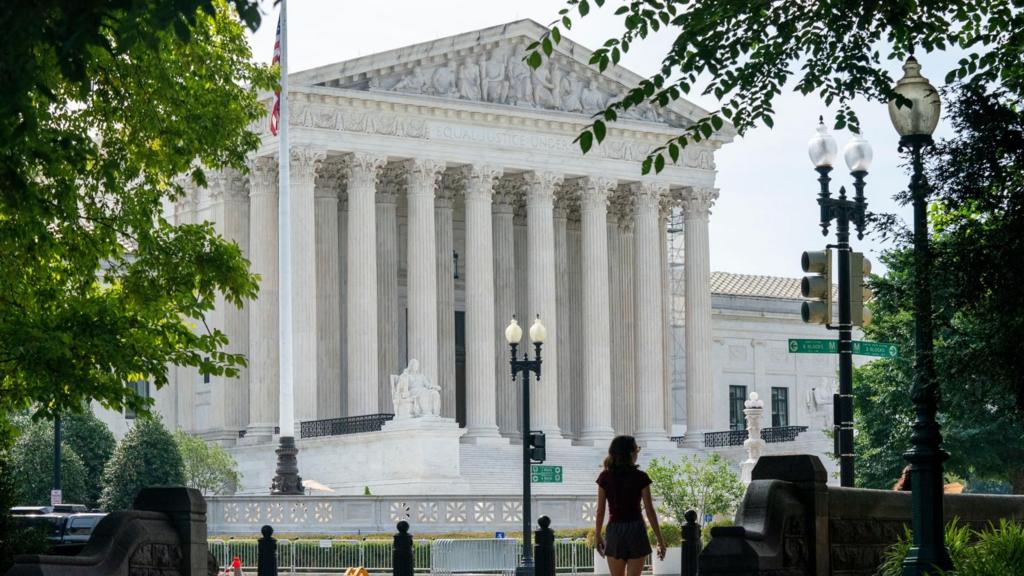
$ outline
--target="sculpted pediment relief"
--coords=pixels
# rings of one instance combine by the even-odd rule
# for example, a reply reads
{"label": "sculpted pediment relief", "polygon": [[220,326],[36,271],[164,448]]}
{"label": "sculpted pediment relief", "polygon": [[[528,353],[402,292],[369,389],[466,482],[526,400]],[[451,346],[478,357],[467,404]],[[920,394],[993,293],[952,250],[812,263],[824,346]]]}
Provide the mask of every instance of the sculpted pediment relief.
{"label": "sculpted pediment relief", "polygon": [[[523,60],[526,45],[532,40],[522,37],[499,42],[487,49],[463,50],[451,54],[365,72],[360,78],[341,82],[330,82],[329,85],[348,89],[377,90],[439,97],[583,114],[589,116],[604,109],[608,103],[626,92],[626,87],[617,81],[599,73],[582,62],[557,51],[536,70],[530,68]],[[689,124],[688,120],[676,112],[646,104],[618,115],[623,118],[660,123],[678,127]]]}

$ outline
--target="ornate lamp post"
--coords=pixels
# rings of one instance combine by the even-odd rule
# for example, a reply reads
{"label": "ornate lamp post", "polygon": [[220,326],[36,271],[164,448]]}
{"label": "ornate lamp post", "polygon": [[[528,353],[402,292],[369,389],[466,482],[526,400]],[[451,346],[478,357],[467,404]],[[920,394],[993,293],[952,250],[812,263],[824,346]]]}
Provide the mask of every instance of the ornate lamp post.
{"label": "ornate lamp post", "polygon": [[[872,159],[871,145],[858,134],[844,147],[844,158],[854,180],[855,197],[848,199],[844,186],[840,188],[838,198],[832,198],[829,188],[830,174],[837,155],[836,143],[821,119],[816,134],[810,139],[808,148],[809,156],[819,175],[820,189],[818,199],[822,234],[826,236],[832,219],[837,221],[837,244],[828,246],[838,251],[839,300],[837,325],[831,325],[832,314],[829,294],[825,293],[825,305],[815,314],[813,308],[806,307],[803,314],[805,322],[818,322],[838,331],[839,377],[837,452],[840,462],[840,482],[843,487],[852,487],[854,482],[852,359],[853,354],[852,331],[854,325],[863,323],[863,312],[858,310],[858,321],[853,317],[852,302],[852,289],[862,290],[861,286],[852,287],[851,270],[850,223],[855,225],[858,239],[862,239],[865,225],[866,201],[864,195],[865,178]],[[805,253],[804,269],[809,271],[811,267],[808,261],[813,253]],[[831,291],[830,279],[818,290]],[[831,261],[823,263],[826,268],[831,266]],[[804,290],[805,296],[810,295],[811,290]],[[821,257],[831,258],[826,251]],[[858,279],[862,272],[857,270]]]}
{"label": "ornate lamp post", "polygon": [[943,463],[949,455],[941,449],[942,438],[936,416],[940,396],[933,358],[933,337],[930,277],[931,257],[928,238],[927,217],[928,184],[923,173],[922,156],[923,149],[933,144],[932,136],[940,116],[941,104],[937,91],[920,73],[921,67],[912,55],[903,66],[904,74],[893,89],[911,104],[893,99],[888,105],[891,120],[900,137],[899,152],[910,152],[913,170],[910,185],[914,214],[914,297],[915,343],[914,376],[911,394],[916,410],[916,420],[913,426],[911,450],[904,455],[911,465],[913,543],[904,562],[904,574],[908,576],[932,573],[934,569],[951,570],[953,566],[944,542],[942,489],[943,485]]}
{"label": "ornate lamp post", "polygon": [[538,315],[529,331],[529,337],[535,348],[535,356],[533,360],[529,360],[528,352],[524,352],[521,360],[517,353],[517,347],[522,339],[523,331],[514,316],[505,331],[505,337],[511,347],[510,363],[513,380],[522,372],[522,420],[521,425],[523,456],[523,500],[522,504],[523,536],[522,565],[516,569],[517,576],[532,576],[534,572],[533,549],[531,540],[531,454],[529,375],[533,371],[539,383],[541,372],[541,348],[547,333]]}

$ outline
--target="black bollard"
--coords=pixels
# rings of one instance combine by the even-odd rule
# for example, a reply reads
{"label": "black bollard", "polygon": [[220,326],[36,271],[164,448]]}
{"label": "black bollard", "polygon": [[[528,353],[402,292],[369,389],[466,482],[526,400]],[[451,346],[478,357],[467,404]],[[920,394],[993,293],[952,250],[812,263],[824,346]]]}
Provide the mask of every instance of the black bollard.
{"label": "black bollard", "polygon": [[398,533],[393,536],[393,576],[414,576],[413,536],[408,533],[409,527],[409,523],[403,520],[397,524]]}
{"label": "black bollard", "polygon": [[697,515],[694,510],[688,510],[684,516],[686,521],[681,530],[682,534],[681,573],[682,576],[697,576],[698,572],[698,559],[701,549],[701,526],[696,523]]}
{"label": "black bollard", "polygon": [[277,576],[277,552],[276,539],[272,538],[273,529],[270,525],[265,525],[260,529],[263,537],[258,540],[258,548],[257,571],[260,576]]}
{"label": "black bollard", "polygon": [[535,538],[534,555],[535,563],[535,576],[555,576],[556,572],[556,564],[554,542],[555,536],[554,532],[550,527],[550,518],[544,514],[538,520],[540,528],[534,532]]}

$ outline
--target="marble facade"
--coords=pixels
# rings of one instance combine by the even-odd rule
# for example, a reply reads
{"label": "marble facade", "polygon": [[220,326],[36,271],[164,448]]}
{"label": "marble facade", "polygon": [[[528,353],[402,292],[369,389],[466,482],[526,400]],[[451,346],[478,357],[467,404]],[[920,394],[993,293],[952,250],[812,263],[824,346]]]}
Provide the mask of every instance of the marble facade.
{"label": "marble facade", "polygon": [[[686,217],[686,261],[696,271],[686,276],[686,341],[702,343],[686,348],[687,401],[699,411],[686,415],[692,433],[710,429],[705,403],[712,395],[708,220],[716,196],[714,151],[732,138],[728,129],[686,149],[678,162],[657,175],[641,176],[640,164],[649,152],[705,112],[686,102],[627,110],[609,129],[606,141],[584,156],[573,141],[595,111],[640,78],[618,67],[600,75],[587,65],[589,51],[565,39],[541,69],[532,71],[521,62],[524,47],[544,32],[536,22],[521,21],[290,75],[290,182],[293,218],[295,422],[392,412],[389,378],[416,357],[428,379],[441,385],[441,414],[465,427],[462,443],[494,442],[518,435],[518,393],[508,377],[508,350],[500,334],[514,312],[525,326],[538,313],[548,329],[543,376],[532,397],[532,422],[554,442],[600,445],[618,433],[635,433],[645,445],[668,444],[674,418],[667,262],[664,246],[669,213],[681,211]],[[175,369],[168,393],[176,400],[166,417],[172,425],[228,445],[271,442],[278,413],[277,140],[264,131],[264,143],[249,162],[250,174],[219,173],[207,189],[192,189],[170,214],[177,223],[211,220],[227,238],[237,241],[261,278],[261,294],[241,311],[221,305],[210,319],[251,362],[239,379],[204,379],[189,370]]]}

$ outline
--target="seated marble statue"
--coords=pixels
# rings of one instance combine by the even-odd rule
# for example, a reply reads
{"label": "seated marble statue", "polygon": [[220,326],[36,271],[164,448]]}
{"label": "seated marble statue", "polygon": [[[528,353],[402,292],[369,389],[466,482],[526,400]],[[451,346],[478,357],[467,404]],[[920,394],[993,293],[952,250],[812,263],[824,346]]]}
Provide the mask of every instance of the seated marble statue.
{"label": "seated marble statue", "polygon": [[411,417],[440,416],[440,387],[429,380],[426,376],[419,372],[419,362],[415,359],[411,359],[407,368],[399,376],[392,375],[392,394],[396,420]]}

